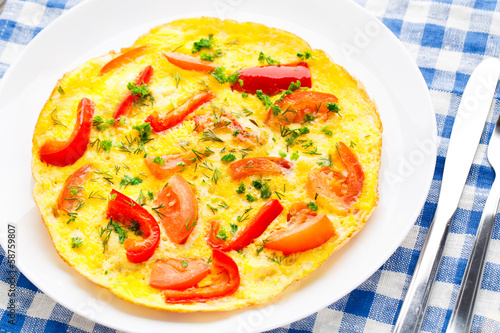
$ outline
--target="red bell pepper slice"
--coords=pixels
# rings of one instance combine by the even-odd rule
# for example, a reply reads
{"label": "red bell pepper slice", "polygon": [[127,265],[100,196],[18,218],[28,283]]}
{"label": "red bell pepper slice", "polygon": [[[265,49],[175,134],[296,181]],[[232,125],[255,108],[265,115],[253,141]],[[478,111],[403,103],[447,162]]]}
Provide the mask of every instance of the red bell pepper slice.
{"label": "red bell pepper slice", "polygon": [[277,157],[255,157],[253,158],[245,158],[237,161],[230,164],[228,171],[229,175],[234,179],[238,179],[253,175],[280,173],[284,174],[285,173],[292,169],[293,165],[291,162],[285,159]]}
{"label": "red bell pepper slice", "polygon": [[273,95],[280,92],[280,91],[287,90],[292,82],[301,81],[301,87],[307,87],[311,88],[312,84],[310,72],[307,63],[300,63],[292,65],[286,65],[268,66],[245,68],[239,71],[238,70],[239,75],[238,80],[231,86],[235,90],[254,94],[258,90],[262,90],[263,94]]}
{"label": "red bell pepper slice", "polygon": [[[119,122],[120,117],[125,115],[132,104],[137,101],[139,97],[135,95],[132,95],[130,91],[127,91],[119,106],[115,111],[114,115],[115,125]],[[153,69],[152,66],[147,66],[138,76],[135,81],[135,85],[138,86],[145,84],[149,84],[151,77],[153,73]]]}
{"label": "red bell pepper slice", "polygon": [[210,268],[203,259],[176,259],[170,258],[172,259],[160,260],[156,261],[153,267],[150,278],[150,286],[159,289],[171,289],[180,290],[195,286],[199,282],[209,274]]}
{"label": "red bell pepper slice", "polygon": [[305,203],[296,203],[290,210],[288,217],[288,224],[286,228],[272,233],[269,241],[265,243],[265,248],[281,251],[286,255],[293,253],[301,252],[318,247],[326,242],[335,235],[335,229],[329,218],[324,214],[318,214],[307,208]]}
{"label": "red bell pepper slice", "polygon": [[220,66],[214,63],[206,61],[203,61],[198,58],[188,55],[180,53],[171,52],[167,52],[163,54],[168,61],[174,65],[181,68],[186,70],[190,70],[202,72],[209,72]]}
{"label": "red bell pepper slice", "polygon": [[250,244],[253,240],[261,235],[267,228],[272,221],[278,217],[283,210],[283,207],[278,199],[271,199],[265,204],[261,208],[255,216],[239,231],[235,235],[231,240],[227,241],[217,238],[217,233],[219,229],[219,223],[216,221],[212,222],[211,229],[207,238],[207,243],[214,248],[219,249],[223,251],[238,250],[243,248]]}
{"label": "red bell pepper slice", "polygon": [[180,106],[172,111],[163,116],[161,116],[156,112],[146,118],[145,122],[150,122],[153,132],[158,133],[168,129],[182,122],[186,117],[188,115],[193,112],[202,105],[206,103],[215,98],[215,94],[210,91],[206,91],[198,93],[190,98]]}
{"label": "red bell pepper slice", "polygon": [[148,47],[147,45],[143,45],[136,48],[131,49],[124,52],[119,55],[111,60],[102,67],[100,71],[100,75],[103,75],[110,71],[120,67],[133,61],[140,56],[144,54]]}
{"label": "red bell pepper slice", "polygon": [[239,288],[240,282],[240,277],[238,267],[232,258],[220,250],[213,249],[212,258],[212,272],[218,276],[211,285],[204,287],[193,287],[183,290],[165,290],[165,299],[167,303],[183,303],[204,302],[231,295]]}
{"label": "red bell pepper slice", "polygon": [[113,189],[110,194],[111,198],[108,203],[107,217],[124,224],[130,224],[130,220],[137,221],[142,232],[143,240],[139,241],[129,238],[124,241],[124,245],[127,257],[130,262],[139,263],[149,259],[154,253],[159,243],[160,237],[160,229],[158,223],[148,211],[130,198],[119,192]]}
{"label": "red bell pepper slice", "polygon": [[81,158],[85,152],[89,143],[91,127],[95,106],[93,102],[86,98],[82,98],[78,106],[77,120],[74,129],[70,138],[66,141],[51,140],[45,143],[40,149],[39,154],[41,161],[42,161],[51,165],[63,167],[64,166],[71,165]]}
{"label": "red bell pepper slice", "polygon": [[73,174],[68,177],[58,198],[58,208],[67,212],[71,212],[79,199],[83,196],[82,189],[82,185],[90,174],[91,168],[91,164],[87,164],[76,170]]}

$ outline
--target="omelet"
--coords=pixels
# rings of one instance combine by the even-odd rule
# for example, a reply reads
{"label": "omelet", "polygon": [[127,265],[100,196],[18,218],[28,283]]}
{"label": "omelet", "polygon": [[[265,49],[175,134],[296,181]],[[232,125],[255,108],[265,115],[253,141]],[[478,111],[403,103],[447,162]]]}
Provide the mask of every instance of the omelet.
{"label": "omelet", "polygon": [[382,137],[382,126],[375,104],[359,82],[321,50],[311,48],[306,41],[291,33],[259,24],[203,17],[177,20],[152,29],[127,48],[92,59],[63,76],[58,82],[40,113],[33,136],[32,169],[35,182],[34,197],[55,248],[62,259],[84,276],[126,301],[152,308],[177,312],[224,311],[265,303],[282,292],[292,283],[310,274],[359,231],[377,206]]}

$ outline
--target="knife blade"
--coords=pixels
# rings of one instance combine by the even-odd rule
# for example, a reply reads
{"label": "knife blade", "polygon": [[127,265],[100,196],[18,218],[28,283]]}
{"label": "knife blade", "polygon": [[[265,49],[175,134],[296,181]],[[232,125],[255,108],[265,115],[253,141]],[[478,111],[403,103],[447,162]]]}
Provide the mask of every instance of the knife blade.
{"label": "knife blade", "polygon": [[395,326],[394,333],[419,332],[422,323],[432,284],[436,277],[440,260],[448,232],[450,222],[455,212],[471,166],[493,98],[498,77],[495,73],[498,66],[497,59],[489,58],[482,61],[473,72],[466,86],[456,115],[449,142],[443,173],[439,198],[434,217],[426,237]]}

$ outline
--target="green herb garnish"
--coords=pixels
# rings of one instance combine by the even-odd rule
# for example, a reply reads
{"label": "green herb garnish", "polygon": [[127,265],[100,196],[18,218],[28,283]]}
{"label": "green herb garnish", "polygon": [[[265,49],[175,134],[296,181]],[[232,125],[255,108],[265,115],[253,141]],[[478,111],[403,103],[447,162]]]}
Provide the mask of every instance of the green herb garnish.
{"label": "green herb garnish", "polygon": [[84,241],[77,236],[71,238],[71,248],[78,248],[82,246]]}
{"label": "green herb garnish", "polygon": [[133,178],[127,175],[126,175],[121,179],[120,184],[121,186],[125,186],[125,187],[129,185],[138,185],[142,183],[143,181],[139,176],[133,177]]}
{"label": "green herb garnish", "polygon": [[103,131],[107,129],[108,126],[112,126],[114,124],[114,120],[115,119],[111,118],[107,120],[103,120],[100,116],[95,116],[92,121],[92,125],[96,127],[99,131]]}
{"label": "green herb garnish", "polygon": [[214,43],[213,38],[213,34],[208,35],[208,39],[204,38],[202,38],[198,41],[193,43],[192,52],[192,53],[196,53],[200,51],[200,50],[204,48],[209,49],[213,47]]}
{"label": "green herb garnish", "polygon": [[227,154],[221,157],[221,161],[226,162],[232,162],[236,160],[236,156],[233,154]]}

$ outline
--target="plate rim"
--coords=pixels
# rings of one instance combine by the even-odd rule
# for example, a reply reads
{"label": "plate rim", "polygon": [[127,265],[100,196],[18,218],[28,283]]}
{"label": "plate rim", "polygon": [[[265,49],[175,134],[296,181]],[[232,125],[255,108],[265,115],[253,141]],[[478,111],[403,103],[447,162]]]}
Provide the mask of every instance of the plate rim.
{"label": "plate rim", "polygon": [[[349,0],[340,0],[338,6],[341,3],[353,5],[360,11],[376,20],[379,25],[392,40],[403,52],[408,60],[419,73],[419,81],[426,89],[426,99],[425,103],[430,107],[431,112],[434,117],[432,124],[432,129],[434,146],[432,147],[433,163],[435,165],[437,157],[437,124],[429,90],[425,81],[417,65],[408,51],[391,31],[377,18],[369,13],[362,7],[353,1]],[[84,7],[96,5],[99,0],[88,0],[79,3],[69,10],[58,17],[40,32],[24,49],[13,63],[9,67],[0,83],[0,93],[4,88],[4,86],[14,71],[16,66],[30,49],[30,44],[36,43],[52,31],[53,27],[58,25],[61,20],[66,18],[70,13],[74,13]],[[405,233],[401,233],[400,238],[396,245],[386,251],[388,254],[381,260],[382,264],[387,261],[390,256],[401,244],[406,237],[416,221],[425,202],[432,184],[434,172],[434,167],[428,174],[425,187],[426,191],[422,192],[421,197],[417,200],[419,209],[414,212],[412,218],[413,223],[408,223]],[[66,300],[56,296],[52,292],[45,290],[41,290],[47,295],[73,312],[86,317],[86,316],[69,304]],[[29,269],[19,262],[17,266],[20,270],[30,281],[37,280]],[[302,317],[291,321],[304,318],[317,311],[325,307],[325,304],[319,304],[316,308],[305,311]],[[116,329],[123,330],[124,328],[96,318],[91,318],[91,320]],[[360,281],[364,281],[377,271],[368,272]],[[265,329],[270,329],[284,325],[292,321],[279,322],[273,327]],[[326,306],[340,299],[338,298],[329,302]],[[3,247],[6,245],[2,238],[1,242]],[[344,295],[352,291],[354,289],[349,289]]]}

